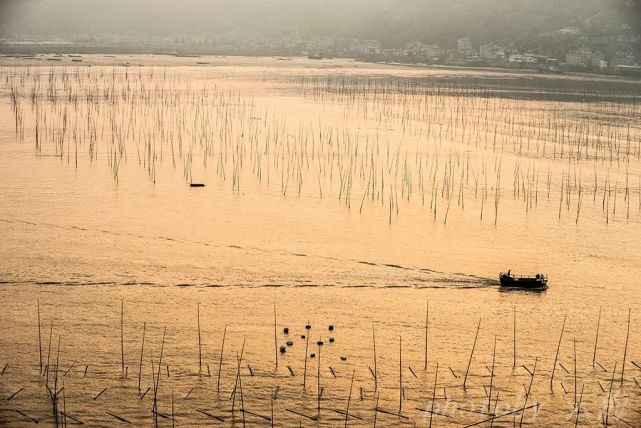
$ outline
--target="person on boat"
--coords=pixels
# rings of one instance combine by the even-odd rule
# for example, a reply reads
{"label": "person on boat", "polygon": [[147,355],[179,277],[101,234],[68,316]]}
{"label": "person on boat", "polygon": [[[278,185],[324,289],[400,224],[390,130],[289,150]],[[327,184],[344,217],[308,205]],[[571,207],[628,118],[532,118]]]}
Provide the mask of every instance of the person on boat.
{"label": "person on boat", "polygon": [[511,270],[508,270],[507,275],[508,277],[511,276]]}

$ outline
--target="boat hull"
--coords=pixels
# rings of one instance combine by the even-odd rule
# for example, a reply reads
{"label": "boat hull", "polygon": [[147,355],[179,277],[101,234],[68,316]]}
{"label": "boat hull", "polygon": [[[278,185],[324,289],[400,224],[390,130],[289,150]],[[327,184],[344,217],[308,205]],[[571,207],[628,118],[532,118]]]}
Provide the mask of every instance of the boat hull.
{"label": "boat hull", "polygon": [[503,274],[499,276],[499,280],[502,287],[509,288],[532,289],[542,289],[547,288],[547,280],[544,276],[538,277],[516,277]]}

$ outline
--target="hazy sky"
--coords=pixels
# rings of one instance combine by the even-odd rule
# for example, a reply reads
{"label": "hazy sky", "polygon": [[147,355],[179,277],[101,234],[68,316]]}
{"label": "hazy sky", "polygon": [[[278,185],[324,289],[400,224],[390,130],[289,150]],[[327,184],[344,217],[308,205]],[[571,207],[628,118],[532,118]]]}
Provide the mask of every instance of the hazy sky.
{"label": "hazy sky", "polygon": [[612,29],[624,22],[635,24],[641,11],[638,0],[0,0],[0,23],[4,33],[43,36],[55,34],[97,34],[184,35],[280,36],[336,35],[349,37],[390,39],[434,38],[461,35],[492,39],[502,36],[511,37],[540,33],[570,26],[591,26],[595,28]]}

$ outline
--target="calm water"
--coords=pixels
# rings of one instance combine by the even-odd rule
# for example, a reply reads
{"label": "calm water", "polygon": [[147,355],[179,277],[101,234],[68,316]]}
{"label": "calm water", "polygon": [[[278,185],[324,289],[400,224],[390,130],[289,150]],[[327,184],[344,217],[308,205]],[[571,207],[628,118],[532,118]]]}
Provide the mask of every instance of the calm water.
{"label": "calm water", "polygon": [[[51,404],[40,369],[37,305],[39,301],[43,366],[50,360],[49,386],[64,384],[64,413],[89,425],[120,425],[117,416],[137,425],[153,425],[151,386],[166,328],[158,395],[159,424],[184,426],[244,424],[253,425],[269,426],[273,411],[275,426],[344,426],[349,395],[349,426],[429,426],[434,393],[433,426],[465,426],[527,407],[522,423],[532,426],[565,426],[576,423],[575,389],[582,426],[600,426],[610,398],[609,423],[617,426],[640,425],[641,376],[640,292],[636,281],[641,271],[641,144],[639,83],[572,76],[547,76],[464,70],[398,68],[341,61],[202,58],[198,67],[194,58],[84,56],[85,67],[43,59],[45,67],[2,59],[0,113],[0,272],[1,276],[0,391],[0,424],[8,427],[52,422]],[[499,292],[496,274],[510,268],[516,273],[547,272],[551,287],[544,293]],[[520,411],[495,420],[494,427],[520,423]],[[240,373],[243,401],[230,399]],[[274,303],[276,307],[276,345],[287,347],[275,362]],[[428,300],[427,366],[425,370],[425,319]],[[123,307],[124,376],[121,342],[121,303]],[[198,304],[200,309],[201,362],[199,366]],[[312,326],[305,365],[307,322]],[[140,369],[143,323],[146,339]],[[226,328],[219,385],[220,351]],[[190,188],[188,182],[205,183],[205,188]],[[599,310],[599,336],[593,364]],[[525,396],[536,364],[530,395]],[[319,372],[322,392],[318,411]]]}

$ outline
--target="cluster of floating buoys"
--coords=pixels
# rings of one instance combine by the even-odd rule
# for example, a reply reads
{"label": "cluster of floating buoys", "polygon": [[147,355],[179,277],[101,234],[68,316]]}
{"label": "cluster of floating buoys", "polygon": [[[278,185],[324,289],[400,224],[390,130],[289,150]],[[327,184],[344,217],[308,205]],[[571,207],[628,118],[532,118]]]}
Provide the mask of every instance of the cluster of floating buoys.
{"label": "cluster of floating buoys", "polygon": [[[287,347],[291,347],[295,344],[292,340],[288,340],[285,345],[281,345],[279,349],[281,354],[287,353]],[[289,327],[283,327],[283,333],[287,336],[290,332]],[[310,331],[312,327],[308,322],[305,326],[305,330]],[[328,331],[333,332],[335,328],[331,323],[328,327]],[[334,343],[335,339],[332,335],[328,339],[330,343]],[[320,347],[324,345],[324,341],[320,340],[316,343]],[[307,335],[301,333],[300,338],[303,339],[307,339]],[[311,358],[315,358],[317,354],[312,353],[308,356]],[[341,361],[346,361],[347,357],[341,356]]]}

